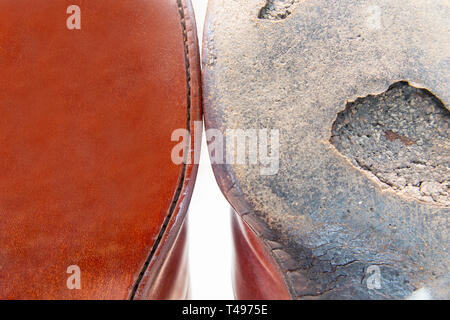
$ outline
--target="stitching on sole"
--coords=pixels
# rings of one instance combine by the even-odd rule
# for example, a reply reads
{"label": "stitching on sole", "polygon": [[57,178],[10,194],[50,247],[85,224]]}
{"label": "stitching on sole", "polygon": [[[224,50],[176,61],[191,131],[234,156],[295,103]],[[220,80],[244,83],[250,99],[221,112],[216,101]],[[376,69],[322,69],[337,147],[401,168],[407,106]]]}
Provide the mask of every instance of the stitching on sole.
{"label": "stitching on sole", "polygon": [[[174,198],[170,206],[169,212],[164,221],[157,239],[154,244],[150,253],[144,264],[140,273],[133,287],[133,289],[130,295],[130,300],[134,300],[141,284],[144,276],[167,230],[168,225],[175,211],[176,205],[177,204],[184,186],[186,171],[186,161],[184,162],[179,184],[174,196]],[[191,119],[190,113],[191,111],[191,80],[189,54],[189,47],[184,7],[182,0],[177,0],[178,9],[180,16],[180,21],[183,33],[184,53],[186,73],[187,99],[187,128],[190,129]],[[185,156],[185,161],[187,158],[188,154],[186,151]]]}

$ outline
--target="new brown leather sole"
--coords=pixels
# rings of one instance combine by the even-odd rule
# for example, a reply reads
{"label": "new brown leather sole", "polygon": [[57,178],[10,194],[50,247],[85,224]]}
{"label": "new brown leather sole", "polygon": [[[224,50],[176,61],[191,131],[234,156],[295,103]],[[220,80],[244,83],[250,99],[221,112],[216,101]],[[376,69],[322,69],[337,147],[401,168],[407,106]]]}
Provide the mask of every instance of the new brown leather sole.
{"label": "new brown leather sole", "polygon": [[[219,129],[224,135],[229,130],[239,130],[255,138],[247,141],[245,147],[258,142],[246,163],[222,161],[213,163],[215,175],[223,192],[239,216],[232,217],[236,251],[235,291],[238,299],[366,299],[448,298],[449,278],[448,234],[450,162],[449,129],[449,57],[450,48],[448,6],[446,1],[345,1],[315,0],[310,1],[254,0],[224,1],[212,0],[209,5],[204,41],[203,74],[206,129]],[[268,163],[254,161],[267,143],[279,151],[279,169],[270,175],[262,174]],[[266,133],[272,130],[279,131],[279,144],[262,140],[253,133]],[[228,145],[236,142],[226,140],[224,159],[239,157],[239,148],[228,149]],[[218,159],[214,134],[208,134],[213,161]]]}
{"label": "new brown leather sole", "polygon": [[[189,0],[84,1],[74,9],[73,1],[33,0],[13,1],[5,0],[0,2],[0,299],[166,299],[185,298],[188,294],[185,243],[185,215],[194,184],[197,166],[172,163],[171,152],[176,142],[171,141],[172,132],[177,129],[192,129],[194,121],[201,121],[199,59],[195,24]],[[79,284],[73,276],[81,277]]]}

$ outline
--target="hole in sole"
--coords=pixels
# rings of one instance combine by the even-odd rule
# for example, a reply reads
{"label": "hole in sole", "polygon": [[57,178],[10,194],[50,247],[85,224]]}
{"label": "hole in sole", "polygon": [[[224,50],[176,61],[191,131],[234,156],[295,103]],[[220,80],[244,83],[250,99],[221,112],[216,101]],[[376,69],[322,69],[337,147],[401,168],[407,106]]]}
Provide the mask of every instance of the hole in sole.
{"label": "hole in sole", "polygon": [[347,103],[346,109],[338,115],[332,129],[332,136],[330,141],[340,153],[347,157],[354,165],[370,173],[372,178],[377,180],[382,186],[405,196],[428,203],[449,206],[450,164],[450,152],[449,129],[450,112],[439,99],[427,90],[413,87],[406,82],[400,82],[393,85],[385,92],[379,95],[360,98],[353,102]]}
{"label": "hole in sole", "polygon": [[258,17],[260,19],[273,20],[277,21],[286,19],[293,11],[300,0],[267,0],[266,4],[260,11]]}

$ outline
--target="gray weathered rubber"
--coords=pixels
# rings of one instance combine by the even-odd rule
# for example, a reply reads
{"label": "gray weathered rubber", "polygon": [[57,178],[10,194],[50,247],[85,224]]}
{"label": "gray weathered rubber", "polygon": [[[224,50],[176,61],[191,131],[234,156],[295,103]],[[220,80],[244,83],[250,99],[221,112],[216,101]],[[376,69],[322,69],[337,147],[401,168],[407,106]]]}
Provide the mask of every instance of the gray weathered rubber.
{"label": "gray weathered rubber", "polygon": [[[445,0],[360,0],[239,0],[231,1],[211,0],[205,33],[203,61],[206,128],[229,129],[250,129],[267,128],[280,130],[280,171],[274,176],[262,176],[258,165],[213,165],[217,180],[229,201],[266,243],[279,263],[293,298],[400,299],[412,297],[449,298],[448,214],[448,157],[443,157],[447,169],[442,181],[447,187],[443,192],[439,203],[425,202],[384,186],[369,169],[360,167],[330,143],[333,125],[338,115],[346,109],[347,102],[373,95],[379,95],[400,81],[408,81],[411,86],[426,89],[437,98],[448,111],[450,63],[450,3]],[[392,143],[405,142],[392,126],[386,136]],[[381,278],[381,289],[369,285],[379,269]],[[448,144],[440,145],[444,155],[449,153]],[[448,125],[448,112],[443,117],[442,123]]]}

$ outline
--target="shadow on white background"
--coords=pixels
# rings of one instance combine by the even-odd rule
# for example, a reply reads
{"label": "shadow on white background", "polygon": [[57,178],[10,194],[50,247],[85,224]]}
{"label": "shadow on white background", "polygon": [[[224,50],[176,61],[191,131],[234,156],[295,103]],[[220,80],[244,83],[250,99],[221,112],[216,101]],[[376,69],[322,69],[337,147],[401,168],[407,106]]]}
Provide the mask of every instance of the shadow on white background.
{"label": "shadow on white background", "polygon": [[[221,192],[214,177],[210,163],[205,137],[203,134],[201,158],[198,175],[189,211],[189,250],[192,296],[193,300],[229,300],[234,299],[231,278],[231,253],[230,206]],[[207,0],[192,0],[196,16],[199,38],[201,47]]]}

